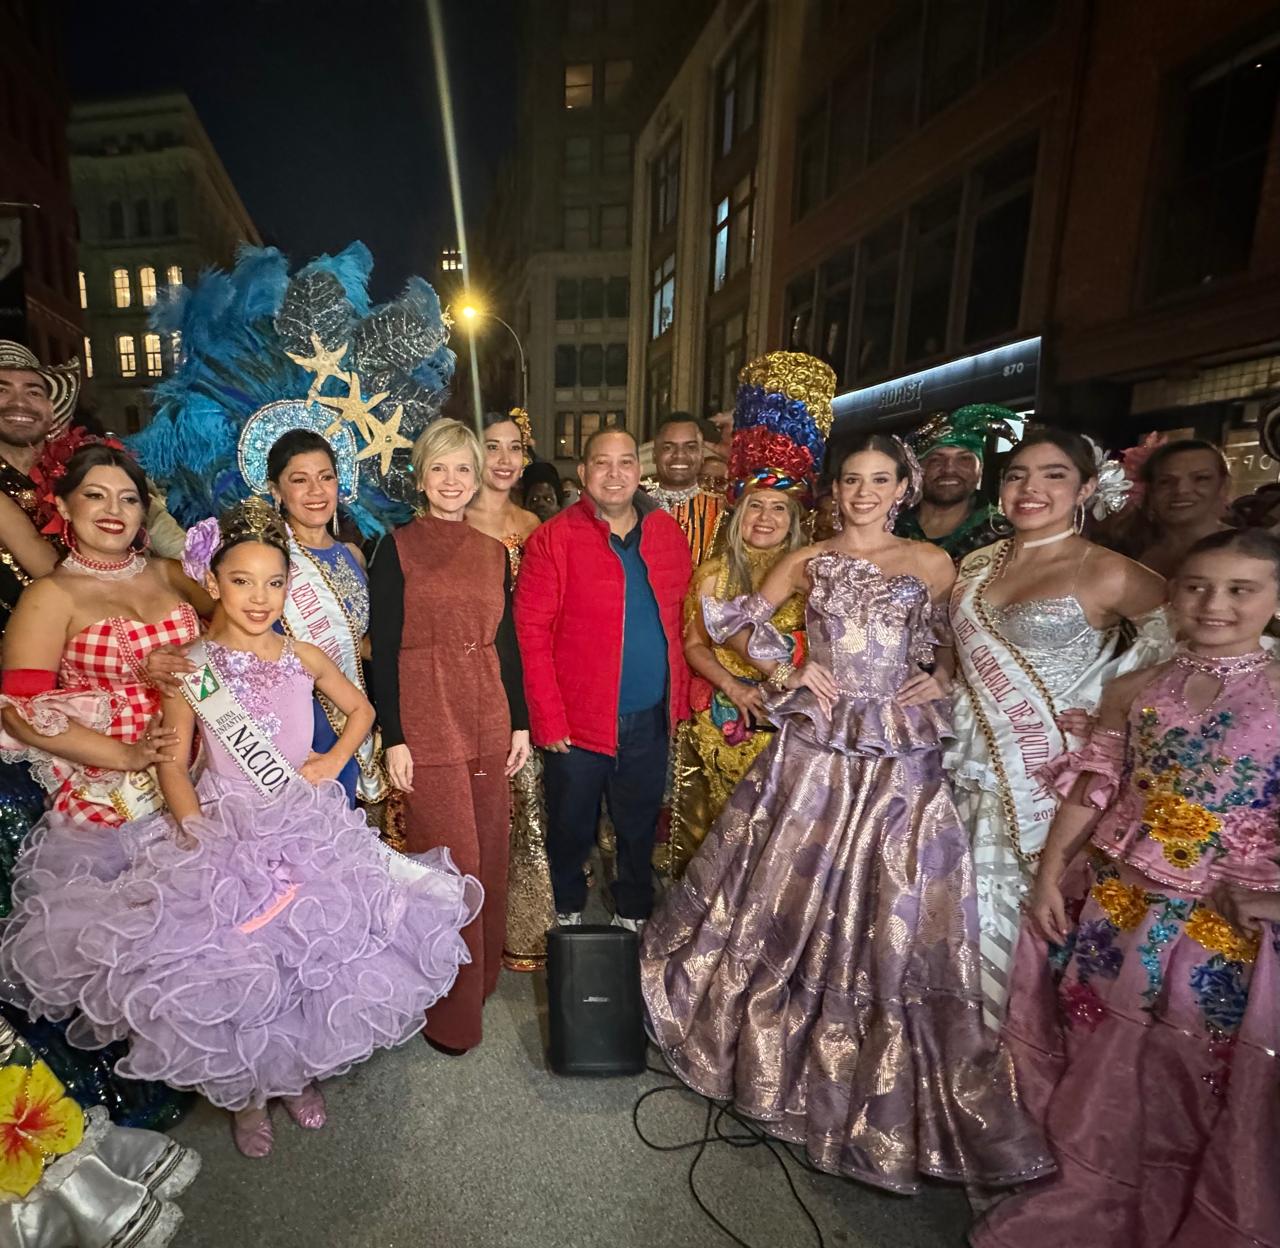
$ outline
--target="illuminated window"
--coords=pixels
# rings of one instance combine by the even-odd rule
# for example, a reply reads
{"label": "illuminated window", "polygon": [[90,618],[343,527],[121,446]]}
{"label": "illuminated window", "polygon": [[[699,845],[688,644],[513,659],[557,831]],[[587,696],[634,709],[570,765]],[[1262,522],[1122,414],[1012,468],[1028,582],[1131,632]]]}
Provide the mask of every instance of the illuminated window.
{"label": "illuminated window", "polygon": [[593,102],[594,67],[591,63],[567,64],[564,71],[564,108],[569,109],[590,108]]}
{"label": "illuminated window", "polygon": [[112,275],[115,308],[128,308],[131,304],[131,288],[129,272],[127,268],[114,268]]}
{"label": "illuminated window", "polygon": [[163,361],[160,335],[156,333],[149,333],[144,336],[145,364],[147,376],[156,377],[163,374]]}
{"label": "illuminated window", "polygon": [[460,272],[463,268],[461,253],[459,248],[444,248],[441,253],[441,271],[446,272]]}
{"label": "illuminated window", "polygon": [[139,268],[139,287],[142,306],[151,307],[155,305],[157,296],[156,273],[155,268],[148,266]]}
{"label": "illuminated window", "polygon": [[731,194],[720,199],[716,206],[713,230],[712,265],[712,290],[720,290],[728,280],[747,266],[752,258],[754,239],[753,219],[754,175],[752,171],[734,186]]}
{"label": "illuminated window", "polygon": [[171,286],[181,285],[183,282],[183,272],[181,266],[177,265],[170,265],[167,270],[167,284]]}
{"label": "illuminated window", "polygon": [[651,289],[651,338],[658,338],[670,328],[674,314],[674,277],[675,257],[674,252],[669,255],[652,270]]}
{"label": "illuminated window", "polygon": [[92,379],[94,375],[94,365],[90,338],[86,335],[83,339],[83,344],[85,375],[87,379]]}
{"label": "illuminated window", "polygon": [[631,76],[632,64],[630,60],[610,60],[605,62],[604,73],[604,102],[609,103],[614,103],[621,99]]}
{"label": "illuminated window", "polygon": [[175,370],[180,365],[182,358],[182,336],[180,331],[172,331],[169,336],[172,366]]}
{"label": "illuminated window", "polygon": [[680,164],[680,136],[678,133],[666,146],[651,166],[652,232],[658,234],[674,225],[678,208]]}
{"label": "illuminated window", "polygon": [[137,361],[134,335],[120,333],[116,338],[118,371],[122,378],[131,378],[137,376]]}
{"label": "illuminated window", "polygon": [[88,305],[86,276],[83,270],[79,270],[78,275],[79,297],[81,310],[87,309]]}

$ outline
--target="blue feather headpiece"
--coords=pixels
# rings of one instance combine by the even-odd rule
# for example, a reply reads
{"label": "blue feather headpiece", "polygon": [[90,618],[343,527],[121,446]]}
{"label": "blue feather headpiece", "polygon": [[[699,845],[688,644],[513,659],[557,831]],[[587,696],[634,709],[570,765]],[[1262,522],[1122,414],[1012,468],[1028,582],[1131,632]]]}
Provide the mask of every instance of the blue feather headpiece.
{"label": "blue feather headpiece", "polygon": [[241,248],[231,272],[207,271],[192,288],[183,287],[154,308],[151,325],[159,332],[180,335],[181,361],[175,373],[152,390],[154,418],[129,444],[148,473],[166,491],[169,510],[188,527],[265,488],[265,458],[276,438],[294,427],[310,428],[328,437],[338,460],[343,504],[368,537],[407,520],[416,494],[407,453],[418,433],[440,413],[454,369],[454,355],[448,346],[450,324],[433,289],[422,278],[412,277],[398,299],[376,307],[370,304],[367,287],[373,261],[369,249],[357,241],[337,256],[321,256],[290,276],[287,258],[274,248]]}

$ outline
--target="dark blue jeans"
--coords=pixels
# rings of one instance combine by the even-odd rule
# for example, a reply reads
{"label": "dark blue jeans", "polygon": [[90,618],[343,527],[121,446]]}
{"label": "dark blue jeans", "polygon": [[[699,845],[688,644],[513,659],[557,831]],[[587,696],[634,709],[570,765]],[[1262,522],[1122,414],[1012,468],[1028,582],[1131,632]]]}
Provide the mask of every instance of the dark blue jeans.
{"label": "dark blue jeans", "polygon": [[602,797],[616,830],[618,878],[612,890],[617,914],[624,918],[648,919],[653,901],[651,858],[667,774],[669,741],[665,702],[650,710],[619,716],[617,757],[571,747],[567,754],[545,751],[545,784],[549,821],[547,845],[556,910],[560,913],[579,912],[585,908],[587,888],[583,870],[596,839]]}

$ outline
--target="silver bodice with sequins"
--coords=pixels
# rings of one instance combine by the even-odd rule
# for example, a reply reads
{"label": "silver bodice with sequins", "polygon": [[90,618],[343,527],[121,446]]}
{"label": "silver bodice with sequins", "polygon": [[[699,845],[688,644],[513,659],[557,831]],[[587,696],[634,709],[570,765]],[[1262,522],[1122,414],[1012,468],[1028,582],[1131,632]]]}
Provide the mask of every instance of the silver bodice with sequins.
{"label": "silver bodice with sequins", "polygon": [[1001,635],[1028,660],[1051,694],[1055,696],[1072,688],[1086,669],[1090,668],[1114,641],[1115,629],[1098,631],[1089,622],[1078,600],[1073,596],[1024,601],[992,609],[992,615]]}

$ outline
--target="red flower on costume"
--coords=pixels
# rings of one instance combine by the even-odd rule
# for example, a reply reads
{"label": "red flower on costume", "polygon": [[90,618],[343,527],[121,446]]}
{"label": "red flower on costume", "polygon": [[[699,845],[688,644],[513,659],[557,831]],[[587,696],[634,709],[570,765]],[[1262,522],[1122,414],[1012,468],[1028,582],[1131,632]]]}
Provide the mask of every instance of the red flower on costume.
{"label": "red flower on costume", "polygon": [[815,467],[811,452],[784,435],[776,433],[763,426],[735,431],[729,474],[732,479],[743,479],[753,475],[760,465],[767,465],[790,477],[801,479],[812,477]]}
{"label": "red flower on costume", "polygon": [[58,437],[47,442],[38,461],[29,474],[36,489],[37,505],[36,523],[42,533],[60,537],[65,533],[66,523],[56,508],[55,487],[65,474],[70,458],[85,445],[101,444],[119,451],[126,451],[124,444],[112,436],[99,437],[78,426],[69,429]]}

